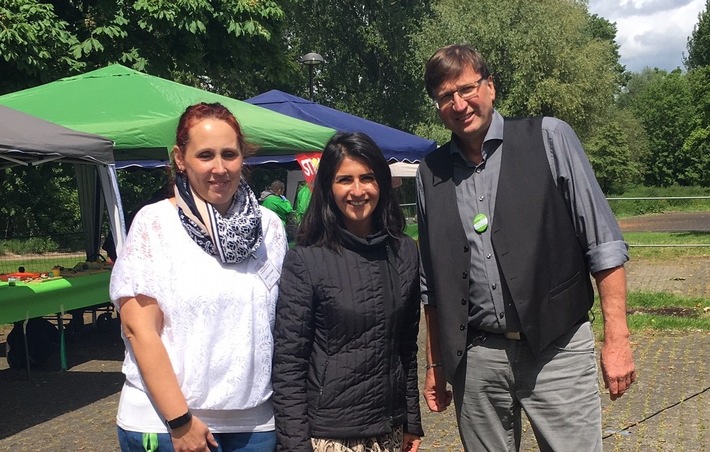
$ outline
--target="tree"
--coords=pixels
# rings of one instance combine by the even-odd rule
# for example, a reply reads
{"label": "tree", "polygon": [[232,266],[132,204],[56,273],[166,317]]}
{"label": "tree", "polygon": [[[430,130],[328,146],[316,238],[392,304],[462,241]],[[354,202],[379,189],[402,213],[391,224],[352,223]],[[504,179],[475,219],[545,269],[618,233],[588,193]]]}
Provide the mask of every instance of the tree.
{"label": "tree", "polygon": [[687,76],[692,99],[692,103],[696,110],[699,123],[704,127],[710,127],[710,65],[700,67],[688,71]]}
{"label": "tree", "polygon": [[[52,64],[58,67],[49,74],[54,77],[69,75],[81,69],[92,70],[113,63],[120,63],[141,71],[234,96],[251,95],[262,86],[282,77],[281,65],[287,57],[281,41],[284,12],[275,0],[270,0],[54,0],[51,5],[31,0],[10,0],[0,19],[11,27],[0,32],[0,42],[5,44],[3,54],[9,65],[7,71],[19,81],[25,75],[24,88],[44,81],[39,75],[41,70]],[[41,58],[33,58],[35,51]],[[17,87],[9,85],[6,91]],[[23,68],[28,65],[32,72]]]}
{"label": "tree", "polygon": [[689,70],[710,65],[710,0],[706,0],[705,11],[698,14],[698,22],[694,27],[693,31],[687,42],[688,55],[684,60],[685,67]]}
{"label": "tree", "polygon": [[710,127],[696,128],[685,141],[681,152],[682,164],[685,165],[685,170],[681,176],[680,185],[696,186],[702,186],[706,187],[710,186]]}
{"label": "tree", "polygon": [[631,152],[626,135],[619,124],[615,122],[611,122],[606,125],[586,143],[585,149],[598,181],[605,194],[618,194],[623,193],[625,189],[635,181],[638,181],[640,176],[639,167],[632,162]]}
{"label": "tree", "polygon": [[0,5],[0,75],[0,93],[10,92],[55,79],[78,70],[84,66],[71,54],[71,49],[78,44],[77,38],[69,30],[69,24],[55,15],[52,5],[29,0],[5,0]]}
{"label": "tree", "polygon": [[690,180],[687,172],[684,144],[691,133],[698,125],[698,120],[693,103],[687,77],[678,69],[668,73],[662,70],[646,68],[639,74],[634,74],[629,82],[628,89],[620,103],[629,107],[639,119],[648,133],[649,141],[649,152],[647,156],[645,182],[650,185],[659,186],[669,186],[675,184],[688,185]]}
{"label": "tree", "polygon": [[681,163],[686,168],[680,177],[679,185],[696,186],[702,186],[706,187],[710,186],[710,127],[699,128],[692,131],[685,141],[680,155]]}
{"label": "tree", "polygon": [[[286,41],[295,62],[300,55],[314,51],[322,55],[327,62],[318,67],[314,81],[316,101],[368,119],[409,131],[418,120],[417,115],[423,89],[420,76],[406,66],[411,63],[411,36],[420,26],[421,21],[428,13],[429,1],[415,0],[396,1],[384,0],[343,0],[335,2],[331,0],[294,0],[284,5],[288,20]],[[308,84],[306,71],[302,69],[300,83],[290,88],[307,98]]]}
{"label": "tree", "polygon": [[[3,201],[0,207],[0,226],[2,230],[1,239],[45,235],[50,232],[54,235],[72,234],[81,229],[81,223],[73,164],[44,164],[39,166],[19,167],[13,168],[14,171],[0,171],[0,190],[3,194]],[[40,191],[39,186],[46,189]],[[59,204],[62,209],[56,209]]]}

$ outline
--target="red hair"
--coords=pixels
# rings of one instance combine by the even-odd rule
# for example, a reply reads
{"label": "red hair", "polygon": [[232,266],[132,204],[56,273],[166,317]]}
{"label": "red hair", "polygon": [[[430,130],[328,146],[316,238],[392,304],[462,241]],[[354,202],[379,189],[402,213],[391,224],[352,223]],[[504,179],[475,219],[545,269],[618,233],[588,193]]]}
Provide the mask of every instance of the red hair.
{"label": "red hair", "polygon": [[255,149],[251,145],[246,142],[238,122],[234,115],[225,107],[219,103],[206,103],[202,102],[188,107],[180,117],[176,133],[176,145],[183,153],[189,140],[189,132],[192,127],[199,122],[207,118],[225,121],[236,133],[239,151],[247,158],[254,153]]}

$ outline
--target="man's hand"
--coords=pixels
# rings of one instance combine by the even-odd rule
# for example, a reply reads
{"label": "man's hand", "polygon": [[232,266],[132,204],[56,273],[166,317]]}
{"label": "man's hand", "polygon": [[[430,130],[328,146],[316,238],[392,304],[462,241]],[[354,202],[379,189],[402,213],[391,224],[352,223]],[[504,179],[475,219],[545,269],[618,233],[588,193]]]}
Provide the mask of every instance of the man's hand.
{"label": "man's hand", "polygon": [[442,367],[432,367],[434,368],[427,369],[423,392],[423,396],[429,409],[434,412],[443,412],[450,404],[452,400],[452,391],[446,389],[446,381],[444,376]]}
{"label": "man's hand", "polygon": [[626,278],[624,266],[620,266],[598,272],[593,275],[597,284],[604,323],[604,340],[601,350],[601,365],[604,382],[610,393],[610,399],[613,401],[622,396],[636,379],[635,367],[630,344],[630,335],[626,319]]}
{"label": "man's hand", "polygon": [[610,399],[613,401],[622,396],[636,380],[635,366],[632,355],[629,338],[624,338],[612,341],[605,339],[601,349],[601,366],[605,387],[609,389]]}

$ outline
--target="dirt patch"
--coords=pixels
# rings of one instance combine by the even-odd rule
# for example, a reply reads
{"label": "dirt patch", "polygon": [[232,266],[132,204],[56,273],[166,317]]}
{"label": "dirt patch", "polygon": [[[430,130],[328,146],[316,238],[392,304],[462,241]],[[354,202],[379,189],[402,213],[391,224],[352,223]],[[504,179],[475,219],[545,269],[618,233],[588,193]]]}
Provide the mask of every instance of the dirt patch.
{"label": "dirt patch", "polygon": [[710,232],[710,212],[671,212],[661,214],[647,215],[618,220],[622,232]]}
{"label": "dirt patch", "polygon": [[662,315],[664,316],[681,317],[696,318],[700,316],[700,311],[694,308],[674,307],[662,307],[658,308],[636,308],[627,310],[627,314],[631,315],[638,314]]}

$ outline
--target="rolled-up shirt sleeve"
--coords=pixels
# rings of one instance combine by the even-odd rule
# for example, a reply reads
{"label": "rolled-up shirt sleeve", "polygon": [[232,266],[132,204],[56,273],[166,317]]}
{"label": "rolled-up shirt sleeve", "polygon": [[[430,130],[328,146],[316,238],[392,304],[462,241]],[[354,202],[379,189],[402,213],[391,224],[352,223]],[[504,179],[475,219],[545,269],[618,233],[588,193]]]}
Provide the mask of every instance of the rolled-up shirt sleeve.
{"label": "rolled-up shirt sleeve", "polygon": [[417,221],[420,253],[419,254],[420,263],[419,267],[420,281],[420,296],[422,304],[430,306],[435,306],[435,300],[427,282],[427,269],[430,268],[431,262],[429,258],[428,225],[427,227],[426,207],[424,197],[423,186],[419,169],[416,174],[417,212]]}
{"label": "rolled-up shirt sleeve", "polygon": [[629,260],[628,247],[622,236],[618,223],[598,183],[590,163],[576,134],[568,124],[558,119],[547,117],[543,120],[543,136],[555,181],[567,202],[577,235],[586,257],[587,263],[591,273],[620,266]]}

